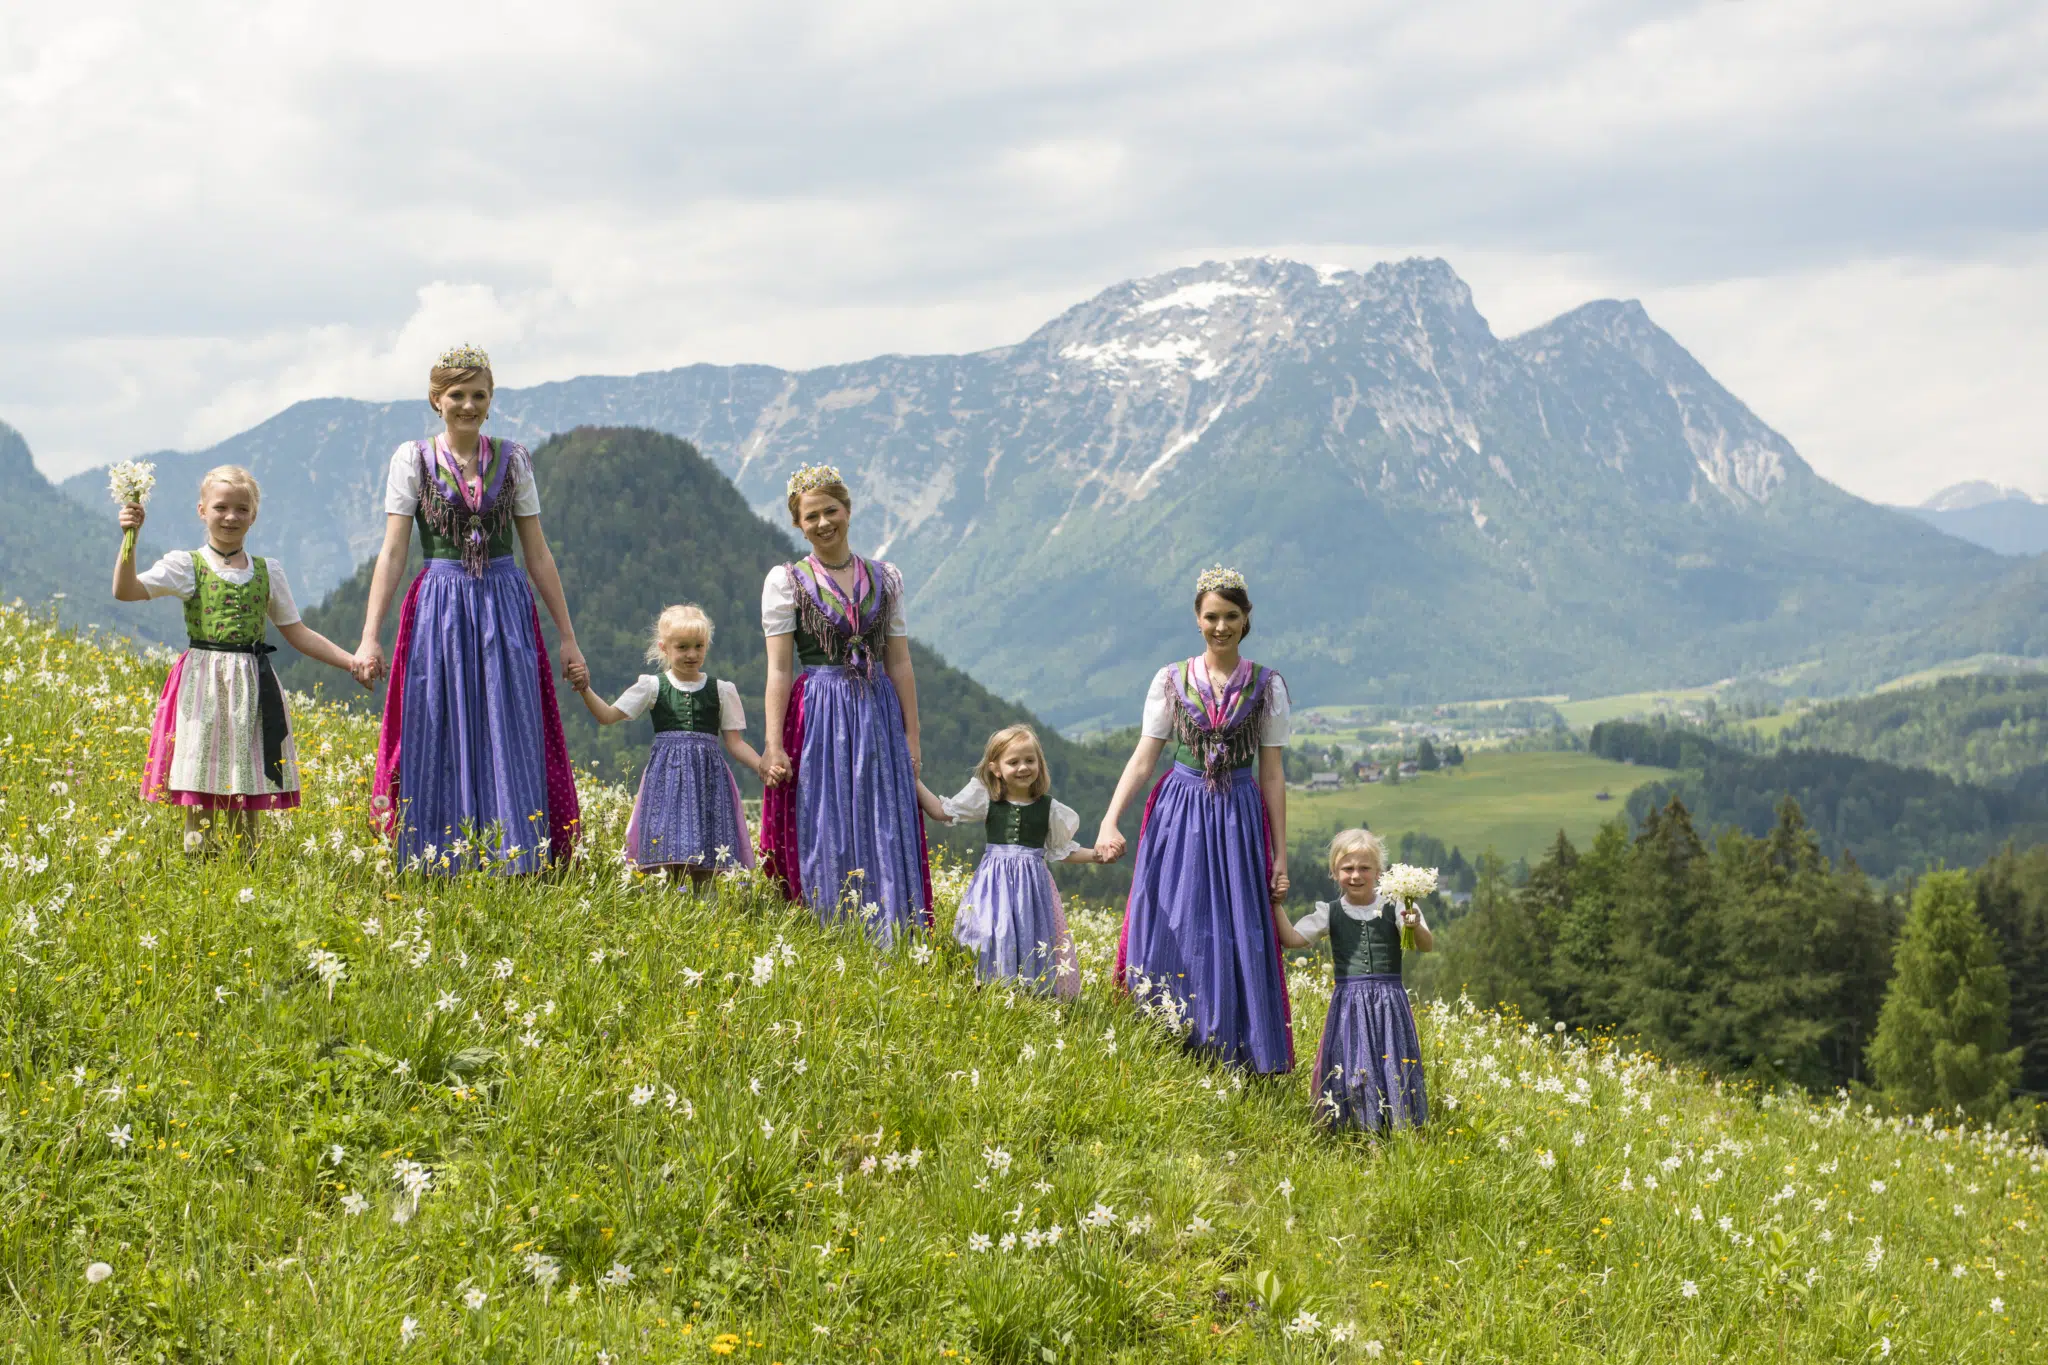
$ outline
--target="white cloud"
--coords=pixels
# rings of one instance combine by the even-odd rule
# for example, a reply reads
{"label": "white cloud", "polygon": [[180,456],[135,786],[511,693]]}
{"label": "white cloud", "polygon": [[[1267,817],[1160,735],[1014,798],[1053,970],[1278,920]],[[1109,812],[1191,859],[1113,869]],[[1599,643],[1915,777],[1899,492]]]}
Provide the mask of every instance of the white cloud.
{"label": "white cloud", "polygon": [[0,29],[0,361],[0,417],[22,426],[50,470],[230,433],[297,397],[409,395],[431,353],[464,335],[488,345],[517,382],[706,361],[807,365],[895,350],[961,350],[1005,343],[1118,277],[1239,249],[1369,261],[1416,245],[1451,259],[1503,334],[1600,294],[1633,295],[1827,474],[1870,496],[1914,497],[1963,472],[2040,488],[2038,447],[2013,413],[2041,369],[2048,128],[2048,13],[2019,0],[1840,5],[1824,0],[1412,4],[1321,0],[1276,4],[819,0],[719,8],[623,0],[455,8],[396,4],[18,3]]}

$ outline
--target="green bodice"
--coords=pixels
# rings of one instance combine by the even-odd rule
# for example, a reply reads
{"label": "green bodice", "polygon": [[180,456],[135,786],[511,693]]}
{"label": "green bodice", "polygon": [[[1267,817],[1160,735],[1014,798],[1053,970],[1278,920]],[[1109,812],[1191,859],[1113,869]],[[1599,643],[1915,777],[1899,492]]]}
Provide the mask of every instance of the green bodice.
{"label": "green bodice", "polygon": [[[462,559],[462,549],[458,541],[436,529],[429,521],[426,506],[427,489],[422,486],[420,503],[414,517],[425,559]],[[486,539],[485,556],[491,560],[514,553],[515,530],[512,518],[506,515]],[[498,462],[508,458],[504,441],[488,437],[485,443],[490,453],[490,461],[480,470],[482,486],[488,490],[495,475]],[[430,447],[423,479],[432,477],[440,455]],[[506,482],[500,491],[500,500],[508,504],[514,493],[509,469]]]}
{"label": "green bodice", "polygon": [[833,662],[824,644],[804,623],[800,614],[797,621],[795,636],[796,661],[799,668],[829,665]]}
{"label": "green bodice", "polygon": [[708,676],[703,687],[693,692],[676,687],[664,671],[658,678],[657,694],[650,712],[655,733],[678,731],[718,735],[721,731],[720,683]]}
{"label": "green bodice", "polygon": [[1329,933],[1337,977],[1346,977],[1373,974],[1399,974],[1403,967],[1398,912],[1393,902],[1386,902],[1377,918],[1362,921],[1352,917],[1340,902],[1332,903]]}
{"label": "green bodice", "polygon": [[[1175,763],[1185,765],[1200,773],[1203,769],[1203,763],[1200,755],[1190,750],[1183,744],[1176,742],[1172,752],[1172,758]],[[1256,758],[1232,766],[1229,771],[1238,772],[1250,772],[1256,767]]]}
{"label": "green bodice", "polygon": [[992,801],[985,822],[986,844],[1011,844],[1043,849],[1049,836],[1052,799],[1046,794],[1029,803],[1020,805],[998,800]]}
{"label": "green bodice", "polygon": [[250,555],[253,572],[247,584],[231,584],[214,571],[204,550],[191,551],[196,583],[193,595],[183,604],[189,639],[222,644],[260,644],[264,639],[270,592],[266,561]]}

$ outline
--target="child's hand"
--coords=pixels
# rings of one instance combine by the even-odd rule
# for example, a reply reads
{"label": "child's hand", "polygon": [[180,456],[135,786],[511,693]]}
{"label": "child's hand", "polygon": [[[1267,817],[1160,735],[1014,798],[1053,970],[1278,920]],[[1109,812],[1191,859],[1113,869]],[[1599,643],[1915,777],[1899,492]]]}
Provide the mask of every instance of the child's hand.
{"label": "child's hand", "polygon": [[119,525],[123,531],[138,530],[143,526],[145,519],[145,510],[141,504],[130,503],[122,505],[119,511]]}

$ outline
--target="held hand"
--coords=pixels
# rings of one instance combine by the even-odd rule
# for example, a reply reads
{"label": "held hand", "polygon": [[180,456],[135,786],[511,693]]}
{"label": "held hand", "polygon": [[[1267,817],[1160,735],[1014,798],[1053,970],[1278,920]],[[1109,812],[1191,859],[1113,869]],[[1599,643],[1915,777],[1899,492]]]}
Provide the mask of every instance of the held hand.
{"label": "held hand", "polygon": [[342,666],[357,683],[367,689],[371,688],[371,683],[365,679],[362,661],[358,656],[350,655]]}
{"label": "held hand", "polygon": [[779,745],[770,742],[762,752],[758,773],[766,786],[776,786],[788,780],[790,766],[786,755]]}
{"label": "held hand", "polygon": [[1114,825],[1106,823],[1099,828],[1096,849],[1098,861],[1104,864],[1113,864],[1121,858],[1126,850],[1126,844],[1123,837]]}
{"label": "held hand", "polygon": [[366,687],[371,686],[385,674],[385,664],[381,644],[372,638],[363,642],[355,654],[351,670],[356,679]]}
{"label": "held hand", "polygon": [[1278,905],[1284,901],[1290,888],[1290,882],[1285,864],[1276,861],[1271,878],[1271,891],[1274,905]]}
{"label": "held hand", "polygon": [[573,689],[580,693],[589,687],[589,672],[582,653],[574,643],[562,645],[561,651],[563,675]]}
{"label": "held hand", "polygon": [[141,504],[130,503],[121,505],[119,513],[119,525],[124,531],[138,530],[143,526],[145,519],[145,510]]}

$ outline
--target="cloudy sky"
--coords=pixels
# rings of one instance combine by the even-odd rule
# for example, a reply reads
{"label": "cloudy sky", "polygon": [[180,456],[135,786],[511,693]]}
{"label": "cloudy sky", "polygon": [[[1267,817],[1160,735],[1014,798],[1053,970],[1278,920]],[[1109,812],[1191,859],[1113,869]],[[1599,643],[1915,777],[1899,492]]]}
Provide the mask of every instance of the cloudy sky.
{"label": "cloudy sky", "polygon": [[1632,296],[1834,480],[1868,497],[1909,502],[1967,476],[2048,492],[2048,441],[2036,412],[2048,375],[2048,10],[2032,0],[1713,0],[1709,3],[1150,0],[829,0],[807,3],[158,3],[8,0],[0,24],[0,407],[53,475],[152,448],[206,445],[306,396],[409,396],[434,352],[456,338],[488,344],[507,383],[710,361],[802,366],[893,351],[963,351],[1015,340],[1069,304],[1123,278],[1207,258],[1264,252],[1355,266],[1418,252],[1449,258],[1502,335],[1596,296]]}

